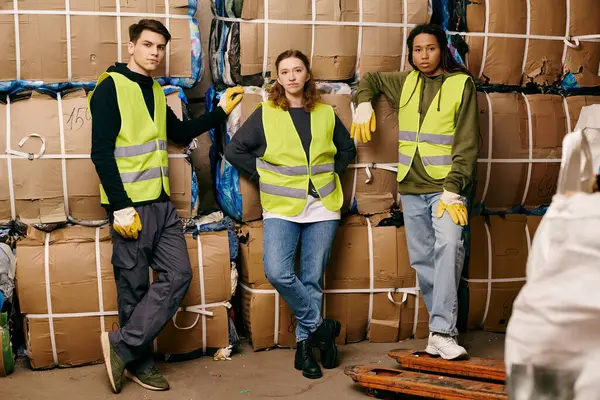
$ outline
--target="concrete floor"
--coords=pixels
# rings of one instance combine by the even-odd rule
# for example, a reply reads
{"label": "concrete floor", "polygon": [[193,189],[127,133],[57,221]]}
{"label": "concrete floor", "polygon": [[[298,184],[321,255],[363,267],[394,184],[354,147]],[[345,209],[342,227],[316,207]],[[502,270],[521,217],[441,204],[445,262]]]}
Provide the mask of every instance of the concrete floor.
{"label": "concrete floor", "polygon": [[[63,399],[75,400],[116,399],[257,399],[274,398],[319,399],[339,398],[348,399],[368,399],[363,390],[342,373],[345,366],[357,364],[375,364],[393,368],[397,367],[397,363],[386,355],[387,351],[399,348],[421,349],[425,347],[425,340],[412,340],[391,344],[361,342],[340,347],[341,366],[334,370],[324,370],[324,378],[317,380],[308,380],[293,368],[294,350],[278,349],[254,353],[246,343],[242,349],[242,353],[234,355],[232,361],[214,361],[208,357],[196,360],[176,363],[159,363],[159,368],[172,385],[169,392],[150,392],[127,380],[121,393],[117,396],[110,390],[104,367],[99,365],[44,371],[31,371],[24,360],[19,360],[16,372],[6,378],[0,378],[0,399],[30,400]],[[504,335],[481,332],[473,332],[461,336],[460,341],[472,356],[503,359]]]}

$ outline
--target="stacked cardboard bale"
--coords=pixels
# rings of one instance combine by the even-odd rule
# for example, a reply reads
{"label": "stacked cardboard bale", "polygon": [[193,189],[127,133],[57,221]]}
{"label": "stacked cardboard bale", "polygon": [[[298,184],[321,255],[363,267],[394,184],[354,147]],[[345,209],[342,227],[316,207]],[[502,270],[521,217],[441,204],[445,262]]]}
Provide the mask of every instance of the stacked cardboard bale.
{"label": "stacked cardboard bale", "polygon": [[[412,337],[424,338],[428,333],[428,314],[417,288],[415,272],[410,266],[406,246],[406,235],[404,227],[380,225],[382,221],[389,219],[390,214],[380,214],[369,217],[354,215],[344,219],[336,234],[325,276],[323,310],[323,315],[341,321],[342,330],[338,340],[341,344],[369,339],[375,342],[394,342]],[[255,350],[276,346],[291,347],[295,345],[295,329],[297,323],[289,308],[266,279],[263,264],[263,247],[264,237],[262,221],[255,221],[243,226],[240,254],[242,308],[245,326]]]}
{"label": "stacked cardboard bale", "polygon": [[[465,53],[459,45],[459,37],[454,37],[450,48],[459,60],[463,56],[477,83],[486,83],[486,89],[477,94],[480,113],[481,142],[474,198],[475,213],[513,213],[525,210],[541,214],[554,195],[560,165],[562,138],[574,128],[581,106],[598,102],[600,98],[561,91],[553,94],[523,94],[509,91],[528,83],[528,93],[532,93],[531,86],[552,86],[564,89],[598,86],[598,68],[600,57],[596,17],[600,9],[596,0],[552,0],[551,5],[538,1],[511,0],[509,7],[500,0],[465,3],[461,1],[432,2],[416,0],[393,2],[387,0],[350,2],[306,1],[290,6],[289,1],[212,1],[214,16],[210,41],[210,63],[213,81],[221,85],[247,84],[245,99],[229,120],[222,136],[215,133],[217,194],[220,205],[236,219],[246,222],[259,220],[262,214],[257,187],[238,174],[222,157],[223,149],[258,103],[267,97],[262,85],[275,77],[274,60],[286,48],[296,48],[309,55],[313,76],[317,80],[355,82],[368,71],[408,71],[406,39],[413,25],[428,22],[431,8],[444,3],[458,19],[442,24],[452,30],[468,31],[461,35],[470,49]],[[368,144],[357,143],[357,158],[341,179],[345,198],[343,209],[372,218],[401,206],[397,198],[395,168],[397,161],[398,106],[382,95],[376,102],[377,130]],[[261,257],[254,264],[241,261],[246,321],[256,348],[293,344],[293,317],[263,277]],[[495,298],[496,276],[519,279],[508,288],[516,295],[525,274],[509,270],[499,261],[487,277],[493,284],[482,297],[478,279],[484,279],[479,269],[487,270],[488,263],[481,264],[479,237],[472,234],[474,257],[465,271],[471,295],[469,321],[470,328],[482,325],[486,328],[505,305]],[[352,109],[347,91],[325,90],[323,101],[332,105],[346,126],[351,126]],[[262,238],[260,221],[245,226],[248,252],[257,256]],[[340,316],[346,330],[341,341],[355,340],[353,320],[345,319],[343,313],[329,313],[330,300],[324,304],[324,314]],[[333,255],[328,270],[349,272]],[[353,218],[365,218],[353,216],[343,220],[334,249]],[[504,240],[502,232],[491,236],[491,243],[501,247]],[[367,326],[377,326],[375,314],[368,314]],[[326,293],[327,298],[336,299],[339,293]],[[344,294],[355,300],[359,294]],[[493,329],[502,330],[497,320]],[[378,335],[368,331],[371,340]]]}
{"label": "stacked cardboard bale", "polygon": [[157,18],[166,25],[172,35],[168,49],[166,62],[156,72],[156,76],[161,78],[161,82],[190,88],[202,78],[202,52],[198,23],[193,17],[198,5],[198,0],[184,0],[131,2],[120,0],[109,2],[92,2],[51,0],[47,1],[26,1],[5,2],[0,7],[0,35],[4,38],[0,44],[0,50],[5,56],[0,61],[0,91],[26,87],[44,87],[56,89],[71,86],[87,85],[92,86],[103,71],[115,61],[127,61],[128,26],[147,16]]}
{"label": "stacked cardboard bale", "polygon": [[[112,248],[109,227],[96,228],[72,226],[49,233],[30,228],[27,237],[17,245],[17,285],[21,307],[24,316],[27,354],[34,369],[83,365],[102,361],[99,336],[102,331],[111,331],[119,328],[116,289],[111,262]],[[196,351],[206,352],[207,348],[220,348],[229,346],[229,326],[227,310],[231,296],[230,263],[227,231],[200,233],[195,240],[191,234],[186,234],[186,241],[193,272],[193,277],[190,289],[180,306],[180,310],[155,341],[154,349],[157,354],[184,354]]]}
{"label": "stacked cardboard bale", "polygon": [[211,69],[214,83],[260,85],[264,76],[274,77],[274,62],[279,53],[290,48],[298,49],[311,58],[314,79],[330,81],[343,81],[352,79],[359,74],[379,70],[393,71],[408,68],[406,42],[411,26],[428,22],[431,14],[431,2],[427,0],[378,0],[346,2],[334,0],[316,1],[270,0],[231,1],[213,0],[214,19],[211,31],[210,49]]}
{"label": "stacked cardboard bale", "polygon": [[559,85],[566,89],[577,87],[591,87],[600,85],[599,67],[600,61],[600,3],[595,0],[489,0],[477,2],[467,2],[463,18],[459,18],[451,28],[464,29],[469,32],[466,37],[468,48],[466,55],[466,64],[473,75],[485,83],[496,85],[524,85],[531,82],[540,85]]}
{"label": "stacked cardboard bale", "polygon": [[[5,149],[5,156],[0,159],[0,221],[4,223],[17,218],[28,224],[60,223],[75,220],[80,222],[101,221],[106,220],[106,213],[100,204],[99,180],[90,157],[91,141],[91,118],[87,102],[87,96],[83,88],[64,93],[22,92],[7,97],[0,104],[0,148]],[[182,148],[169,145],[169,174],[173,201],[181,218],[191,218],[192,184],[191,167]],[[176,90],[167,96],[167,102],[179,118],[183,118],[182,103]]]}

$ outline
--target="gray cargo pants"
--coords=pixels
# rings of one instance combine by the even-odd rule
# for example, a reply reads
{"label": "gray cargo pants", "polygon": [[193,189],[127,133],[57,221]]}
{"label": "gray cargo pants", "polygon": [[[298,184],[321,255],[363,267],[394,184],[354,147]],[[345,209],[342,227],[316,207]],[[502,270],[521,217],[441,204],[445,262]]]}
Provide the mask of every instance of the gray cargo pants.
{"label": "gray cargo pants", "polygon": [[[176,214],[176,208],[169,202],[160,202],[136,208],[142,222],[142,229],[137,240],[125,239],[113,230],[113,250],[112,261],[117,290],[120,329],[109,333],[110,342],[129,370],[133,372],[142,371],[152,366],[154,362],[150,352],[152,343],[175,313],[188,290],[192,277],[192,272],[181,221]],[[158,278],[149,286],[150,267],[158,273]]]}

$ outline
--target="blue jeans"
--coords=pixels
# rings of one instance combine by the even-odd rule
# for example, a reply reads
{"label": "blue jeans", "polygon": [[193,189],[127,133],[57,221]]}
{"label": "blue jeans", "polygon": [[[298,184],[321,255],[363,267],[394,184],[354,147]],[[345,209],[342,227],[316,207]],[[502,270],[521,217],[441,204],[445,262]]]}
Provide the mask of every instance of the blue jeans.
{"label": "blue jeans", "polygon": [[[339,222],[336,220],[302,224],[275,218],[269,218],[264,221],[264,265],[266,277],[290,307],[297,320],[296,335],[296,342],[306,340],[322,323],[323,276],[329,259],[331,247]],[[299,276],[295,274],[294,268],[299,240],[300,242],[300,261]]]}
{"label": "blue jeans", "polygon": [[456,336],[458,332],[456,327],[458,308],[457,292],[464,262],[465,252],[462,237],[463,228],[453,222],[446,211],[441,219],[436,218],[437,207],[441,197],[441,193],[423,195],[401,195],[401,199],[405,222],[408,251],[411,265],[417,272],[420,288],[430,317],[429,326],[431,332],[441,333]]}

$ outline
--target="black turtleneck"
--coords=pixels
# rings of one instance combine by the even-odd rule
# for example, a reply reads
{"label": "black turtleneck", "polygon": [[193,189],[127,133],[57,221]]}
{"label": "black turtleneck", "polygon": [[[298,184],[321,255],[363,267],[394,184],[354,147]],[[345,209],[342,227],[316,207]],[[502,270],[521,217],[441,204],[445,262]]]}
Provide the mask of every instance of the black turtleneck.
{"label": "black turtleneck", "polygon": [[[114,154],[116,140],[121,128],[121,120],[114,81],[109,77],[98,85],[91,100],[92,126],[92,142],[91,157],[110,204],[107,208],[109,212],[125,208],[130,206],[147,204],[152,202],[140,203],[133,203],[125,191],[119,173]],[[221,124],[227,117],[226,113],[218,107],[212,112],[188,121],[180,121],[172,110],[167,105],[167,136],[169,140],[181,145],[187,145],[197,136]],[[120,73],[140,86],[149,114],[153,119],[154,113],[153,78],[133,72],[124,63],[117,63],[107,71]],[[168,195],[163,191],[161,197],[154,201],[165,201],[169,199]]]}

